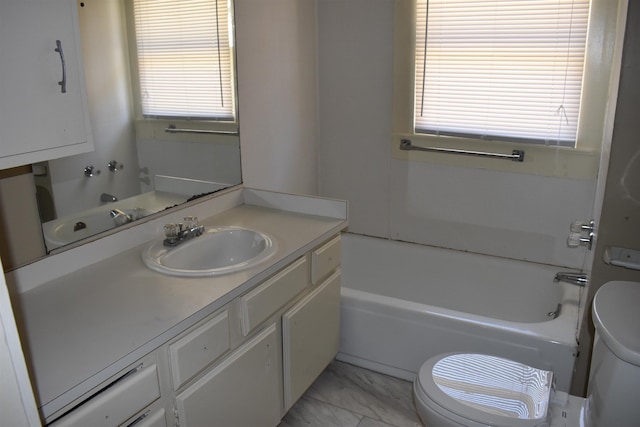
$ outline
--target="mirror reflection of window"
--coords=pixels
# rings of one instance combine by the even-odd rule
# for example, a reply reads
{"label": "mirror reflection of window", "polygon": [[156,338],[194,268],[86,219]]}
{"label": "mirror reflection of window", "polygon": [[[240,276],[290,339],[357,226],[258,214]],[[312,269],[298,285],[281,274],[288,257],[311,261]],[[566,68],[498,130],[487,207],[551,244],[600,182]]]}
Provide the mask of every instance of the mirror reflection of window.
{"label": "mirror reflection of window", "polygon": [[194,0],[189,2],[189,8],[184,7],[184,2],[177,0],[133,0],[133,19],[135,28],[137,67],[141,113],[144,118],[172,118],[235,121],[232,45],[233,41],[230,6],[226,0]]}

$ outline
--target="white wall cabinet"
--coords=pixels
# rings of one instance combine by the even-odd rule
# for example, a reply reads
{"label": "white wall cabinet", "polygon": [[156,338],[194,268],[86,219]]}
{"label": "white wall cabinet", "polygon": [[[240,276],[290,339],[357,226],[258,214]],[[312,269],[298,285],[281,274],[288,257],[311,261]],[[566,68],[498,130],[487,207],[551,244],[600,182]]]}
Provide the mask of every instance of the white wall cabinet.
{"label": "white wall cabinet", "polygon": [[336,237],[291,263],[272,276],[191,327],[148,355],[134,375],[115,377],[115,385],[101,391],[100,387],[70,405],[73,409],[53,424],[69,426],[84,425],[124,425],[157,427],[161,425],[186,427],[203,426],[245,427],[250,426],[276,426],[284,415],[331,361],[338,351],[340,323],[340,236]]}
{"label": "white wall cabinet", "polygon": [[82,65],[76,0],[24,0],[20,1],[2,1],[0,5],[0,169],[76,154],[93,150],[86,98],[86,91]]}

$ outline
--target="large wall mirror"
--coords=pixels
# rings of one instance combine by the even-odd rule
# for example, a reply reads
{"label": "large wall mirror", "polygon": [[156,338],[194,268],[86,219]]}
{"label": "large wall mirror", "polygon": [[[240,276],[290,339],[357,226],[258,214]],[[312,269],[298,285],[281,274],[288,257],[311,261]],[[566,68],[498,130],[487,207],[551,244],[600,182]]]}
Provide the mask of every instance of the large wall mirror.
{"label": "large wall mirror", "polygon": [[[188,115],[160,110],[147,113],[143,104],[166,95],[142,86],[138,77],[149,63],[168,59],[153,57],[158,40],[153,33],[144,43],[151,53],[146,65],[139,65],[140,42],[136,43],[136,25],[133,0],[78,0],[78,13],[90,119],[95,147],[93,152],[32,165],[46,254],[55,253],[79,241],[200,196],[241,183],[240,141],[238,128],[233,45],[233,21],[231,0],[193,0],[176,2],[185,13],[172,18],[176,21],[210,13],[211,26],[220,35],[217,42],[228,45],[230,58],[223,77],[221,64],[214,65],[219,73],[214,90],[222,90],[223,78],[231,90],[226,96],[227,117],[213,118],[197,110]],[[182,71],[168,68],[165,72],[178,74],[196,98],[206,96],[206,88],[190,81],[188,66]],[[209,9],[187,13],[191,6]],[[228,19],[229,28],[221,24]]]}

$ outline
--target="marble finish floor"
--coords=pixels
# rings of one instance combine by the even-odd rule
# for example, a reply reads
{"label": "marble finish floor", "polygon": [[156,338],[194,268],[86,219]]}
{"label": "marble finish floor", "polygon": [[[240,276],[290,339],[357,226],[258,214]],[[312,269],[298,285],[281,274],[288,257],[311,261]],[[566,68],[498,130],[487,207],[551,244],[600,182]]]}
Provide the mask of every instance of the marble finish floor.
{"label": "marble finish floor", "polygon": [[290,410],[280,423],[279,427],[422,427],[413,404],[411,383],[334,360],[314,383]]}

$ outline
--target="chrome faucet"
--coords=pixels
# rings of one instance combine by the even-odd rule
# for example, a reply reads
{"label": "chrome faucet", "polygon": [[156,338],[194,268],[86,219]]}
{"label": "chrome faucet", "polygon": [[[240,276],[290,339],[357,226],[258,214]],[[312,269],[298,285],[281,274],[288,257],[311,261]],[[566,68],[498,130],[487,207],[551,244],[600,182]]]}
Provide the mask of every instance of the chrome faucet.
{"label": "chrome faucet", "polygon": [[103,202],[114,202],[118,201],[117,197],[107,193],[102,193],[100,197],[100,201]]}
{"label": "chrome faucet", "polygon": [[587,274],[583,273],[563,272],[557,272],[554,278],[554,282],[560,282],[560,281],[576,285],[582,287],[586,286],[589,281]]}
{"label": "chrome faucet", "polygon": [[163,242],[164,246],[173,247],[193,238],[202,235],[205,230],[204,226],[198,224],[197,217],[186,217],[184,223],[170,223],[165,225],[164,228],[166,238]]}
{"label": "chrome faucet", "polygon": [[120,226],[130,222],[134,220],[133,219],[130,215],[119,209],[114,209],[109,212],[110,217],[114,220],[116,226]]}

